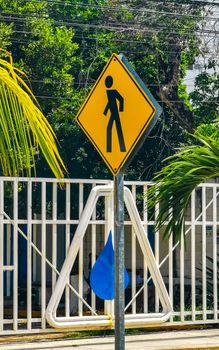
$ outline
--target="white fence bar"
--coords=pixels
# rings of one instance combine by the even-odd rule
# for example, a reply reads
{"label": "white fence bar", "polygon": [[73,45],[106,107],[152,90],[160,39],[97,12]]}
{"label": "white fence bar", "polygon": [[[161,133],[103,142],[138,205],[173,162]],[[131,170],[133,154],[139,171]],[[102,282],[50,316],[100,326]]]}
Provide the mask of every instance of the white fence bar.
{"label": "white fence bar", "polygon": [[[91,269],[94,265],[96,261],[96,225],[94,224],[92,224],[91,231],[91,236],[92,234],[91,241],[91,255],[90,257],[91,261],[89,261],[90,266],[88,266],[89,268],[89,275],[91,270]],[[92,290],[91,293],[91,305],[92,309],[96,310],[96,296],[94,292]],[[95,221],[96,221],[96,206],[95,208],[92,215],[92,220]],[[92,186],[92,188],[96,186],[96,184],[95,182]]]}
{"label": "white fence bar", "polygon": [[[144,298],[143,297],[144,303],[144,312],[147,313],[148,311],[148,286],[147,282],[148,276],[148,269],[146,260],[144,257],[143,264],[143,280],[144,288],[143,292]],[[148,187],[149,186],[145,185],[143,187],[143,218],[145,226],[145,234],[147,238],[148,236],[148,219],[147,200],[147,191]]]}
{"label": "white fence bar", "polygon": [[46,328],[45,312],[46,306],[46,259],[45,261],[46,255],[46,182],[43,181],[41,186],[41,218],[42,222],[41,229],[42,233],[41,234],[41,250],[42,254],[41,261],[41,320],[42,318],[41,325],[42,329]]}
{"label": "white fence bar", "polygon": [[[68,223],[70,220],[70,183],[66,184],[66,222],[67,222],[65,227],[66,233],[65,231],[66,239],[66,257],[67,255],[70,243],[70,226]],[[65,298],[65,314],[67,318],[70,314],[70,291],[68,287],[66,287]],[[70,277],[69,275],[68,282],[69,283],[70,281]]]}
{"label": "white fence bar", "polygon": [[[114,201],[113,196],[111,197],[112,196],[108,197],[108,205],[107,203],[108,209],[108,218],[109,224],[111,228],[112,234],[112,240],[114,243]],[[114,315],[114,300],[111,300],[110,303],[110,314],[111,316]]]}
{"label": "white fence bar", "polygon": [[32,245],[31,247],[32,239],[32,226],[31,222],[32,218],[32,182],[28,182],[27,189],[27,259],[28,263],[27,264],[27,326],[28,330],[31,330],[32,326]]}
{"label": "white fence bar", "polygon": [[[52,228],[52,263],[55,268],[56,268],[57,264],[57,183],[53,183],[52,186],[52,217],[53,221]],[[53,292],[56,281],[56,274],[54,270],[52,272],[52,290]]]}
{"label": "white fence bar", "polygon": [[203,320],[205,321],[207,318],[207,313],[206,315],[207,307],[207,301],[206,282],[206,208],[206,187],[203,187],[202,190],[202,296],[203,316]]}
{"label": "white fence bar", "polygon": [[[105,204],[104,202],[105,208],[105,219],[107,223],[105,224],[104,231],[104,247],[106,243],[108,238],[110,228],[109,225],[110,224],[108,220],[108,216],[109,214],[108,210],[109,210],[108,204],[107,197],[105,197]],[[104,300],[104,313],[106,314],[110,314],[110,305],[108,300]]]}
{"label": "white fence bar", "polygon": [[[159,266],[159,244],[160,236],[159,231],[156,231],[154,234],[155,237],[154,238],[155,241],[154,246],[154,250],[155,258]],[[155,290],[155,312],[159,312],[159,298],[157,293]],[[158,214],[159,208],[159,204],[156,204],[155,211],[155,221]]]}
{"label": "white fence bar", "polygon": [[213,258],[213,302],[214,316],[214,320],[218,322],[218,281],[217,277],[218,273],[218,268],[217,249],[217,193],[219,190],[219,188],[214,187],[213,190]]}
{"label": "white fence bar", "polygon": [[[8,224],[6,226],[6,243],[7,247],[6,252],[6,265],[9,266],[11,265],[11,226],[12,225]],[[6,274],[6,296],[8,297],[10,296],[11,286],[11,278],[10,271],[7,271]]]}
{"label": "white fence bar", "polygon": [[185,319],[184,311],[185,309],[185,285],[184,280],[185,282],[184,275],[184,254],[185,244],[184,240],[185,238],[182,231],[182,234],[180,248],[180,311],[181,321],[184,321]]}
{"label": "white fence bar", "polygon": [[[168,263],[169,269],[169,276],[168,280],[169,286],[169,295],[172,306],[173,304],[173,249],[173,237],[172,234],[169,238],[168,244],[169,252],[169,265]],[[173,322],[173,317],[171,314],[170,321]]]}
{"label": "white fence bar", "polygon": [[192,313],[192,321],[195,322],[196,318],[196,283],[195,274],[196,276],[195,270],[196,264],[195,255],[196,257],[195,250],[195,191],[192,192],[191,201],[191,293]]}
{"label": "white fence bar", "polygon": [[[134,230],[132,227],[132,240],[131,238],[132,244],[132,271],[131,275],[132,285],[132,298],[135,296],[136,292],[136,235]],[[132,186],[132,193],[135,203],[136,201],[136,186]],[[132,304],[132,313],[135,314],[136,312],[136,300],[134,300],[134,302]]]}
{"label": "white fence bar", "polygon": [[14,267],[13,280],[13,330],[17,332],[18,326],[18,226],[17,222],[18,218],[18,182],[16,179],[13,184],[13,211],[14,225],[12,229],[13,231],[13,263]]}
{"label": "white fence bar", "polygon": [[[82,296],[83,296],[83,254],[83,244],[82,244],[79,250],[78,264],[79,272],[79,283],[78,287],[79,295]],[[83,204],[84,190],[84,186],[83,184],[79,184],[79,219],[83,210]],[[81,316],[83,315],[83,305],[80,299],[78,301],[78,315]]]}
{"label": "white fence bar", "polygon": [[[111,196],[106,196],[105,199],[105,218],[106,224],[105,222],[104,239],[105,243],[106,243],[110,230],[112,234],[112,240],[114,243],[114,223],[112,219],[113,204]],[[111,300],[105,300],[104,305],[104,309],[105,313],[112,316],[114,313],[114,302]]]}
{"label": "white fence bar", "polygon": [[[32,276],[34,283],[37,279],[37,254],[35,250],[33,250],[32,253],[32,263],[33,267],[32,272],[33,274]],[[36,245],[37,247],[37,226],[38,225],[34,224],[32,226],[32,240],[35,246]],[[37,214],[33,213],[33,218],[36,219],[36,215]]]}

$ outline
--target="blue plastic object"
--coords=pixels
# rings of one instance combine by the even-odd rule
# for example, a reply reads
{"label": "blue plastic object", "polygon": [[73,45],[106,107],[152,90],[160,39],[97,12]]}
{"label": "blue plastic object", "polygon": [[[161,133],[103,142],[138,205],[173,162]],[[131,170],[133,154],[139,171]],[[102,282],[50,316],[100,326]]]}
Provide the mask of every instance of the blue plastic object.
{"label": "blue plastic object", "polygon": [[[91,271],[90,278],[90,285],[95,294],[100,298],[106,300],[110,300],[114,299],[114,251],[112,243],[112,234],[110,230],[107,242],[103,250],[96,261]],[[125,289],[128,285],[129,281],[129,277],[127,272],[124,267],[124,283]]]}

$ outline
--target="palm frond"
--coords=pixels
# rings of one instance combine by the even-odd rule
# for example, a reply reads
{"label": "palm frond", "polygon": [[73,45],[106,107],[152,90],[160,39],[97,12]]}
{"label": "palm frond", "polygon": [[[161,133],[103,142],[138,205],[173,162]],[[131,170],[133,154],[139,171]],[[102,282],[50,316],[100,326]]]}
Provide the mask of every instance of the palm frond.
{"label": "palm frond", "polygon": [[9,62],[0,58],[0,165],[4,175],[17,175],[26,171],[31,176],[31,169],[35,169],[35,155],[41,150],[46,160],[57,179],[63,177],[63,171],[65,167],[59,153],[56,143],[56,137],[51,127],[41,111],[33,94],[23,79],[25,74],[13,66],[12,58],[9,53]]}
{"label": "palm frond", "polygon": [[165,224],[164,237],[168,237],[171,233],[175,234],[176,240],[179,240],[181,236],[184,220],[184,215],[192,192],[196,187],[196,186],[210,178],[219,176],[219,145],[217,141],[210,137],[207,137],[200,134],[197,134],[193,136],[200,144],[199,146],[188,146],[179,150],[178,153],[173,156],[168,158],[169,164],[167,165],[157,173],[154,179],[155,183],[149,190],[148,197],[148,206],[149,210],[154,209],[156,203],[159,203],[159,211],[156,218],[155,228],[156,230]]}

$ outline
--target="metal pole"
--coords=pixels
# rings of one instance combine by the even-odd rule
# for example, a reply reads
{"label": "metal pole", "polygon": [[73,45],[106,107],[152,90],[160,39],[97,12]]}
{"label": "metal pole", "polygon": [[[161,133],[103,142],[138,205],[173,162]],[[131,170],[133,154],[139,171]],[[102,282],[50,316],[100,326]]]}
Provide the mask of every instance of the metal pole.
{"label": "metal pole", "polygon": [[118,175],[114,177],[114,236],[115,264],[115,350],[125,350],[125,338],[124,315],[124,307],[125,303],[124,296],[124,193],[123,182],[124,176],[122,170]]}

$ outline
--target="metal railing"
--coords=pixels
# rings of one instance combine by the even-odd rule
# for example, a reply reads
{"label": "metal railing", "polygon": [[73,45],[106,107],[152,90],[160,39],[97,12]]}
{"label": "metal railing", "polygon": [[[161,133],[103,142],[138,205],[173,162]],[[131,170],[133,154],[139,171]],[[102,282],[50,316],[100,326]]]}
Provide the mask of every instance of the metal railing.
{"label": "metal railing", "polygon": [[[55,331],[46,322],[45,314],[47,306],[54,289],[60,271],[72,240],[91,189],[97,185],[111,184],[111,181],[101,180],[63,180],[61,185],[56,179],[30,178],[12,178],[0,177],[0,328],[0,334],[8,334]],[[175,243],[173,237],[163,241],[161,232],[153,232],[154,221],[149,218],[154,216],[146,211],[147,190],[151,183],[143,182],[125,182],[131,191],[137,205],[140,216],[165,283],[173,306],[173,312],[168,325],[218,323],[218,273],[217,230],[219,223],[218,196],[219,183],[204,183],[193,192],[186,217],[186,242],[182,240],[180,245]],[[89,273],[98,256],[102,251],[113,222],[113,212],[112,197],[99,198],[91,218],[61,299],[57,309],[57,316],[63,318],[73,316],[86,322],[86,317],[102,317],[113,315],[113,301],[104,301],[96,297],[89,286]],[[126,306],[126,314],[137,319],[146,313],[159,313],[161,305],[152,280],[151,280],[146,261],[135,234],[128,212],[125,212],[125,265],[130,277],[130,283],[125,292]]]}

